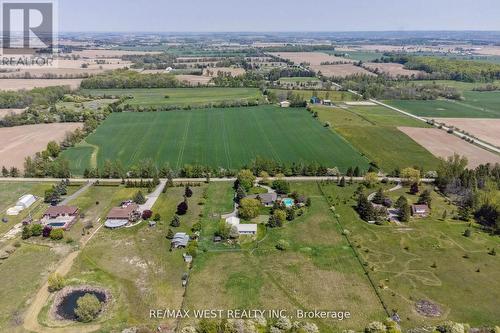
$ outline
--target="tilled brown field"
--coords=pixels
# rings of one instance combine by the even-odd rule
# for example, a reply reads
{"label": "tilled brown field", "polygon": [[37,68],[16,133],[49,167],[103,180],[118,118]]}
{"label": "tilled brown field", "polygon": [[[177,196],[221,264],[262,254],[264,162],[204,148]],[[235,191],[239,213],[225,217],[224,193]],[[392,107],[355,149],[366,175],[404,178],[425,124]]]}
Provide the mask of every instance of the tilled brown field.
{"label": "tilled brown field", "polygon": [[320,65],[325,62],[336,63],[336,62],[351,63],[353,62],[353,60],[345,58],[335,56],[320,52],[275,52],[270,54],[284,59],[288,59],[298,65],[305,62],[310,64],[312,66]]}
{"label": "tilled brown field", "polygon": [[457,129],[464,130],[474,136],[480,139],[496,146],[500,147],[500,119],[489,119],[467,118],[434,118],[435,121],[439,123],[443,123],[447,125],[456,127]]}
{"label": "tilled brown field", "polygon": [[0,128],[0,166],[23,168],[24,161],[27,156],[32,156],[37,152],[44,150],[48,142],[53,140],[59,142],[64,138],[66,132],[72,131],[82,127],[82,123],[56,123],[52,124],[42,124],[21,126],[5,128]]}
{"label": "tilled brown field", "polygon": [[70,86],[71,89],[75,89],[79,88],[82,79],[0,79],[0,90],[4,90],[13,91],[25,89],[28,90],[35,88],[40,88],[52,86]]}
{"label": "tilled brown field", "polygon": [[322,75],[329,77],[344,77],[352,75],[361,75],[376,76],[376,75],[361,67],[350,64],[341,64],[337,65],[315,65],[310,67],[316,72],[321,72]]}
{"label": "tilled brown field", "polygon": [[[482,149],[442,130],[435,128],[398,127],[399,130],[406,134],[433,154],[438,157],[446,158],[455,154],[467,157],[470,167],[476,167],[481,164],[490,163],[500,163],[500,156]],[[397,158],[398,152],[394,151],[394,158]]]}
{"label": "tilled brown field", "polygon": [[414,70],[409,70],[404,68],[404,65],[396,63],[366,63],[362,66],[371,70],[378,69],[379,73],[383,73],[392,77],[396,77],[401,76],[409,77],[413,76],[416,78],[422,77],[426,75],[426,73],[422,71]]}

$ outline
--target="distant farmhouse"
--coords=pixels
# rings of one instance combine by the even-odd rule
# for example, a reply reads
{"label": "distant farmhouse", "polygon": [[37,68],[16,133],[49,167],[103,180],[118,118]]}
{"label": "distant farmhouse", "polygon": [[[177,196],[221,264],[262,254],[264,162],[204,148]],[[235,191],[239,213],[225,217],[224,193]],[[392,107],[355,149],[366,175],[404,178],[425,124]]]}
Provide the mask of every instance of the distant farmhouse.
{"label": "distant farmhouse", "polygon": [[121,206],[112,208],[110,212],[108,213],[105,225],[108,228],[113,229],[122,227],[132,222],[137,221],[140,217],[139,206],[131,201],[123,202]]}

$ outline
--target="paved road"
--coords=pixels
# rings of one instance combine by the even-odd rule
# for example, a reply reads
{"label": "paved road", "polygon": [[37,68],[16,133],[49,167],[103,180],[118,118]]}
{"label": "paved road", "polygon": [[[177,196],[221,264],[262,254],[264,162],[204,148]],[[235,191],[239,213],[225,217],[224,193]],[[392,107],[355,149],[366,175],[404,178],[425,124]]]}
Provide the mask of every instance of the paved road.
{"label": "paved road", "polygon": [[[338,181],[338,177],[332,176],[315,176],[311,177],[303,176],[297,176],[295,177],[284,177],[285,180],[290,181],[323,181],[327,180],[334,181]],[[10,178],[0,177],[0,182],[4,181],[7,182],[58,182],[62,179],[50,178]],[[81,182],[83,183],[88,181],[93,182],[99,181],[101,183],[121,183],[122,179],[97,179],[71,178],[71,182]],[[205,182],[207,178],[177,178],[172,180],[175,182]],[[212,178],[210,182],[234,182],[237,178]],[[397,177],[379,177],[379,181],[385,179],[392,182],[400,182],[403,180]],[[426,183],[430,183],[434,182],[434,179],[429,178],[425,178],[420,180]],[[364,177],[353,177],[353,181],[363,181]],[[129,179],[132,181],[140,181],[140,179]],[[275,177],[270,177],[269,180],[275,180]],[[257,182],[262,179],[257,178]],[[166,179],[162,179],[161,181],[166,181]],[[350,179],[350,177],[346,177],[346,179]]]}

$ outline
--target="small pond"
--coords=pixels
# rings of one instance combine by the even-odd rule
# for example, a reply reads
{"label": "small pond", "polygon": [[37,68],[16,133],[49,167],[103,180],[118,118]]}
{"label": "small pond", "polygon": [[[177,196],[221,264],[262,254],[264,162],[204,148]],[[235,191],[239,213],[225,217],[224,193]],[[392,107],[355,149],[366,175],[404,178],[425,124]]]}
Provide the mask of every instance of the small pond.
{"label": "small pond", "polygon": [[95,295],[102,304],[103,308],[108,300],[108,297],[105,291],[90,289],[76,289],[68,291],[63,295],[59,299],[56,306],[56,314],[58,318],[66,320],[77,320],[75,312],[77,305],[77,300],[82,297],[86,294],[90,294]]}

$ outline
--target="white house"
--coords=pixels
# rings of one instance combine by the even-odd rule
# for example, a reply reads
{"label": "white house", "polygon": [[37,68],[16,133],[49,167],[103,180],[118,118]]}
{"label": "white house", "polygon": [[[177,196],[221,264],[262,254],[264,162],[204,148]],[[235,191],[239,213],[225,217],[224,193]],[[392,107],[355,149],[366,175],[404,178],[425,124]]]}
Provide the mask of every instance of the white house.
{"label": "white house", "polygon": [[242,224],[240,223],[240,219],[237,217],[230,217],[226,219],[226,223],[232,227],[236,227],[237,230],[239,235],[256,235],[257,233],[257,224]]}

